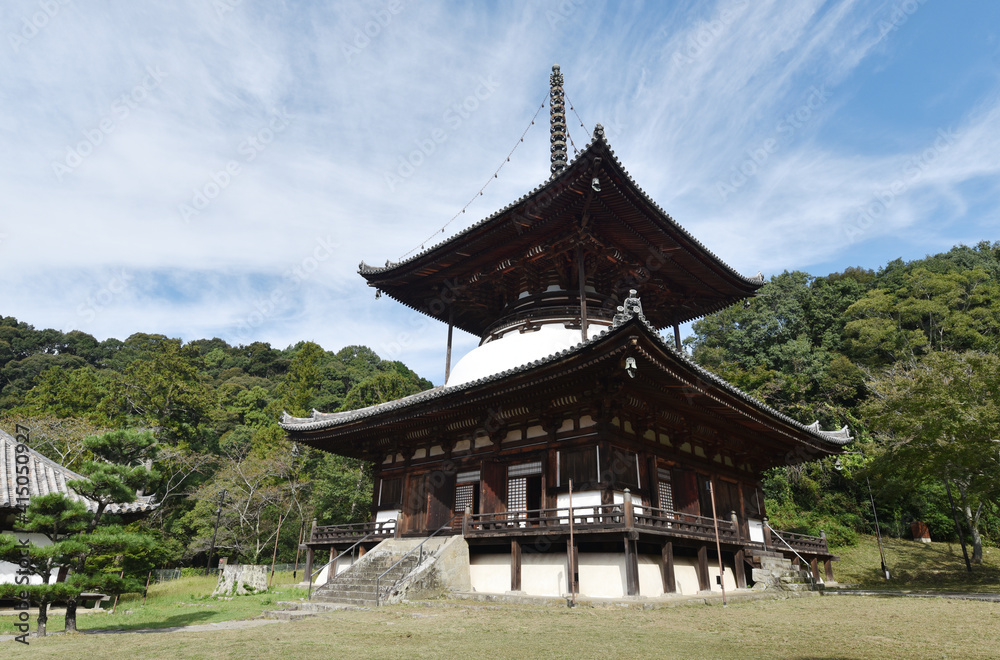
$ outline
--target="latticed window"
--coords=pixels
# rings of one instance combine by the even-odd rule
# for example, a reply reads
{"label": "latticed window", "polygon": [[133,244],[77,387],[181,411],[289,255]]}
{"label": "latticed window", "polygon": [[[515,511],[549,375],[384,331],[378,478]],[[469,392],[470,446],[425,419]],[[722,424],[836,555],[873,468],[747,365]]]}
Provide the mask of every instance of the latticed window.
{"label": "latticed window", "polygon": [[669,511],[674,511],[674,505],[670,471],[665,469],[657,469],[658,483],[659,508]]}
{"label": "latticed window", "polygon": [[509,511],[525,511],[527,508],[527,477],[515,477],[508,480],[507,506]]}
{"label": "latticed window", "polygon": [[475,484],[461,484],[456,487],[455,508],[456,513],[460,513],[465,511],[468,506],[475,513]]}

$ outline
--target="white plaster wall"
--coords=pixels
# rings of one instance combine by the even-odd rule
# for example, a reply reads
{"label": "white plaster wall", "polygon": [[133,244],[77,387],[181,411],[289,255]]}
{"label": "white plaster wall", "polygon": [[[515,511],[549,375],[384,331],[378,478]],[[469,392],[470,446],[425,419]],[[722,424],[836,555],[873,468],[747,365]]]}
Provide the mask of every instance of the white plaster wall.
{"label": "white plaster wall", "polygon": [[[0,584],[16,584],[15,579],[17,576],[18,565],[14,563],[4,561],[0,561]],[[13,532],[4,531],[3,534],[14,536],[19,540],[24,539],[26,536],[30,543],[40,547],[52,545],[51,541],[46,535],[33,533],[21,534],[14,535]],[[33,585],[42,584],[43,580],[41,576],[34,575],[29,577],[29,584]],[[57,571],[50,572],[50,581],[56,579]]]}
{"label": "white plaster wall", "polygon": [[[578,570],[581,596],[605,598],[621,598],[627,594],[624,553],[590,553],[580,552]],[[522,591],[529,595],[550,596],[563,596],[567,594],[568,557],[560,553],[544,554],[523,553],[522,558]],[[502,594],[510,590],[510,556],[506,554],[472,555],[470,569],[472,585],[477,592]],[[640,596],[655,597],[663,595],[661,556],[652,554],[642,554],[637,557]],[[675,578],[678,593],[684,595],[698,594],[699,590],[696,565],[698,560],[693,557],[675,557]],[[728,592],[736,589],[732,562],[725,562],[725,587]],[[719,572],[718,565],[710,560],[709,575],[712,591],[721,592],[721,587],[715,582]]]}
{"label": "white plaster wall", "polygon": [[530,595],[551,596],[562,596],[568,592],[568,558],[565,553],[544,554],[540,553],[522,553],[522,591]]}
{"label": "white plaster wall", "polygon": [[588,553],[580,552],[578,570],[580,595],[595,597],[619,598],[625,595],[625,561],[623,553]]}
{"label": "white plaster wall", "polygon": [[[594,515],[595,511],[595,507],[600,507],[602,495],[601,491],[582,491],[573,493],[572,500],[575,522],[581,522],[581,516],[590,517]],[[570,497],[568,493],[557,494],[557,506],[560,510],[558,515],[566,516],[560,520],[560,524],[568,524]]]}
{"label": "white plaster wall", "polygon": [[485,554],[483,555],[471,555],[470,560],[470,577],[473,590],[478,592],[502,594],[510,590],[511,582],[511,558],[509,554]]}
{"label": "white plaster wall", "polygon": [[350,555],[346,555],[337,560],[336,565],[336,574],[338,575],[342,573],[352,566],[356,559]]}
{"label": "white plaster wall", "polygon": [[[377,511],[376,514],[375,522],[382,522],[390,520],[398,520],[401,512],[398,508],[391,510],[385,510]],[[395,523],[383,526],[386,530],[395,529]]]}
{"label": "white plaster wall", "polygon": [[[699,592],[699,586],[697,576],[697,557],[675,557],[674,567],[675,571],[675,581],[678,593],[685,595],[691,595]],[[709,558],[709,578],[712,591],[721,592],[721,587],[716,583],[716,579],[719,574],[719,569],[717,560]],[[728,592],[736,589],[735,578],[732,562],[724,561],[725,569],[725,587]]]}
{"label": "white plaster wall", "polygon": [[637,556],[639,585],[639,592],[641,596],[650,597],[655,597],[663,594],[663,585],[661,564],[662,560],[662,556],[641,554]]}

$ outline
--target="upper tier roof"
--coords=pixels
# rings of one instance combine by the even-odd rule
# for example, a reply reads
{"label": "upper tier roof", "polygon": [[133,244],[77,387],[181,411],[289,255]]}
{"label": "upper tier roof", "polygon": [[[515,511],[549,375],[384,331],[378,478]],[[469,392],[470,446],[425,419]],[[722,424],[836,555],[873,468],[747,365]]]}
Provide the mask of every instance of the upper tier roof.
{"label": "upper tier roof", "polygon": [[658,329],[700,318],[753,295],[763,283],[763,276],[745,277],[727,265],[684,229],[640,189],[618,161],[598,125],[593,139],[562,172],[514,203],[443,242],[404,261],[376,268],[361,262],[359,273],[374,287],[412,308],[446,322],[451,314],[454,325],[482,338],[523,290],[541,290],[555,278],[572,290],[577,286],[577,253],[584,255],[587,282],[605,299],[606,309],[589,309],[587,313],[612,317],[616,303],[625,298],[630,287],[638,290],[645,304],[649,321]]}

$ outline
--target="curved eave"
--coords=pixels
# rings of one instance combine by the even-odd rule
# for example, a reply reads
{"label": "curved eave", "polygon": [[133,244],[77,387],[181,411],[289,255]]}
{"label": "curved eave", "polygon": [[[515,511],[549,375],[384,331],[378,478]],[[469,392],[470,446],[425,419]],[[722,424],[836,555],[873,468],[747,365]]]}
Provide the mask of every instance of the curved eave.
{"label": "curved eave", "polygon": [[[661,328],[674,323],[684,323],[721,310],[755,293],[765,283],[761,276],[747,277],[739,273],[708,249],[661,208],[639,187],[618,160],[602,133],[589,143],[563,171],[519,199],[453,236],[403,261],[396,263],[389,262],[383,267],[360,263],[359,272],[371,286],[410,308],[434,318],[441,319],[422,307],[426,299],[433,297],[428,287],[417,287],[411,283],[424,276],[453,268],[473,244],[496,232],[501,231],[509,218],[519,214],[528,219],[539,206],[558,206],[554,200],[573,193],[573,186],[592,175],[594,159],[601,158],[601,175],[609,177],[618,190],[620,196],[649,226],[649,232],[662,232],[686,255],[683,260],[674,259],[679,269],[686,270],[691,277],[699,279],[711,272],[713,282],[706,285],[718,292],[711,297],[713,302],[665,323],[656,324]],[[455,326],[481,337],[484,328],[483,322],[455,319]],[[412,293],[401,293],[402,288],[416,288]],[[502,242],[498,235],[493,243]]]}
{"label": "curved eave", "polygon": [[[846,426],[838,431],[821,431],[817,422],[811,425],[805,425],[778,411],[696,364],[690,357],[672,347],[643,316],[638,316],[617,325],[587,341],[539,360],[464,384],[450,387],[442,386],[393,401],[353,411],[324,414],[314,410],[310,418],[297,418],[285,414],[279,424],[288,433],[309,434],[341,427],[354,427],[398,420],[400,415],[413,417],[421,414],[429,404],[441,402],[447,404],[452,398],[457,403],[465,404],[477,394],[477,390],[489,389],[505,380],[536,370],[540,372],[561,360],[568,359],[600,344],[612,342],[629,328],[640,328],[661,353],[687,370],[694,377],[708,382],[718,388],[724,395],[738,400],[764,418],[785,427],[800,441],[821,452],[832,454],[841,452],[843,447],[852,440]],[[731,406],[730,402],[718,399],[722,404]],[[702,392],[707,396],[713,396],[708,392]]]}

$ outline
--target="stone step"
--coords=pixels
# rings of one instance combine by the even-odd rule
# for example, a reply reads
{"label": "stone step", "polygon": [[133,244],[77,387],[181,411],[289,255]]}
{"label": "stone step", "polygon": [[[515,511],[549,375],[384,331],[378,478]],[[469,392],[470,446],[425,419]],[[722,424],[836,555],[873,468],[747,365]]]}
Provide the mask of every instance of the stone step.
{"label": "stone step", "polygon": [[368,607],[376,605],[374,595],[367,597],[360,597],[351,595],[335,593],[333,594],[324,595],[322,602],[327,603],[340,604],[361,607]]}
{"label": "stone step", "polygon": [[312,600],[314,601],[280,601],[277,603],[283,610],[320,613],[345,609],[345,605]]}
{"label": "stone step", "polygon": [[278,610],[274,610],[270,611],[263,611],[260,618],[269,619],[285,620],[294,621],[317,616],[317,612],[298,611]]}

